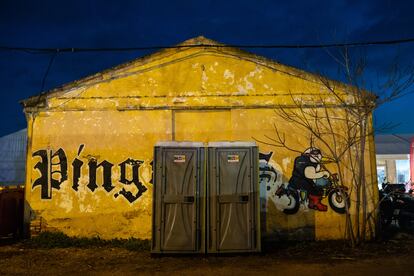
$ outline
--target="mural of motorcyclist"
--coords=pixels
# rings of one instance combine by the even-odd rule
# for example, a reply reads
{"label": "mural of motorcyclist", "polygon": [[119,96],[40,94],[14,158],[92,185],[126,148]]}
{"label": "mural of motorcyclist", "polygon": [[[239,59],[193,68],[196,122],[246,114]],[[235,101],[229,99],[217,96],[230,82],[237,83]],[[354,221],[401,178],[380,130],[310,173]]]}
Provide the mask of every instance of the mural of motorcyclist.
{"label": "mural of motorcyclist", "polygon": [[322,153],[321,153],[320,149],[314,147],[310,147],[303,152],[300,156],[296,157],[293,170],[292,175],[289,181],[289,187],[303,192],[307,194],[303,196],[304,198],[308,197],[309,202],[307,207],[320,211],[327,211],[327,206],[321,203],[323,192],[323,187],[329,184],[328,178],[331,174],[325,170],[321,170]]}

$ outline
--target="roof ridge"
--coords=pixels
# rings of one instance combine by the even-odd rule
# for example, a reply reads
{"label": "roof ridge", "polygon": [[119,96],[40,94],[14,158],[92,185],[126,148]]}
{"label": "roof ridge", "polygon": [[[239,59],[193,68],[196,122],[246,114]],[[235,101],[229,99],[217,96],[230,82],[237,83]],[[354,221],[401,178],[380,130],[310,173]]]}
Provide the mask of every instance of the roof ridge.
{"label": "roof ridge", "polygon": [[176,45],[177,46],[185,46],[198,45],[202,46],[203,45],[213,45],[222,46],[226,44],[224,44],[219,42],[205,37],[201,35],[200,36],[194,37],[186,40]]}

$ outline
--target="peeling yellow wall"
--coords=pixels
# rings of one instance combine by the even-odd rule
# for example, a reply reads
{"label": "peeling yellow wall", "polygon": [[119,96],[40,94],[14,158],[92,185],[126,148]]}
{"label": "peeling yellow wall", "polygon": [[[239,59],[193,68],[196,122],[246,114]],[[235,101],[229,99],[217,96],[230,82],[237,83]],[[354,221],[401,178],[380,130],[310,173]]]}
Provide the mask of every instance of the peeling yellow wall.
{"label": "peeling yellow wall", "polygon": [[[226,49],[212,49],[186,48],[178,50],[170,50],[110,71],[48,96],[43,106],[26,107],[29,127],[29,150],[27,164],[26,197],[27,204],[26,215],[30,211],[32,229],[45,230],[58,230],[73,236],[99,236],[103,238],[151,238],[152,186],[151,182],[153,147],[157,141],[175,140],[179,141],[260,140],[275,136],[275,125],[299,151],[310,147],[309,133],[305,133],[295,126],[277,117],[274,110],[280,107],[292,107],[295,100],[301,100],[303,104],[315,105],[323,100],[334,109],[338,103],[316,77],[292,68]],[[330,210],[326,212],[316,212],[312,210],[301,210],[295,215],[284,215],[274,195],[274,188],[261,187],[262,211],[266,217],[266,233],[270,236],[283,232],[296,231],[291,237],[298,238],[304,237],[298,229],[310,229],[314,239],[343,238],[345,217]],[[41,170],[36,166],[44,161],[36,152],[43,151],[53,156],[61,148],[66,156],[68,178],[57,187],[49,187],[45,184],[34,186],[35,181],[41,177]],[[277,183],[286,183],[291,174],[296,153],[269,145],[258,143],[261,152],[274,152],[271,162],[279,173]],[[123,189],[135,196],[138,191],[134,184],[121,183],[120,164],[128,159],[139,161],[139,180],[146,190],[132,202],[120,193]],[[108,192],[103,186],[102,168],[97,171],[97,188],[93,191],[87,186],[90,180],[87,163],[93,159],[99,163],[105,160],[113,165],[111,171],[112,189]],[[76,191],[72,186],[74,182],[74,169],[72,163],[76,158],[84,162]],[[42,199],[41,189],[49,189],[50,199]],[[126,178],[132,179],[132,166],[126,166]],[[60,173],[55,173],[51,178],[58,182],[62,181]],[[49,172],[61,169],[60,163],[51,166]],[[50,162],[58,162],[59,158],[55,156]],[[352,99],[344,97],[345,101],[352,102]]]}
{"label": "peeling yellow wall", "polygon": [[[149,238],[150,234],[152,199],[152,184],[150,184],[152,171],[151,163],[153,152],[153,146],[158,140],[171,140],[171,111],[137,111],[121,112],[109,111],[62,112],[50,114],[39,114],[34,121],[32,143],[32,152],[43,149],[55,152],[60,148],[64,150],[67,158],[68,168],[68,179],[60,184],[60,190],[52,189],[51,199],[41,199],[41,187],[37,186],[33,188],[29,185],[26,194],[26,198],[33,210],[43,218],[48,227],[59,229],[70,235],[99,236],[103,238],[119,237],[126,238],[131,236],[136,237]],[[115,194],[120,192],[123,188],[135,195],[138,189],[133,185],[125,185],[119,182],[121,172],[118,164],[129,158],[145,162],[139,168],[139,176],[142,183],[147,189],[140,198],[131,203],[121,195],[115,198]],[[96,158],[98,163],[106,160],[114,165],[112,169],[112,183],[114,187],[109,193],[102,186],[102,172],[98,170],[97,177],[98,188],[92,192],[87,186],[89,180],[88,161],[92,158]],[[79,187],[77,192],[72,188],[73,180],[73,169],[71,164],[75,157],[83,161],[82,174],[79,180]],[[30,184],[40,177],[40,171],[36,169],[34,163],[41,162],[41,157],[32,157],[31,176]],[[78,156],[79,145],[84,145],[82,152]],[[128,168],[127,175],[130,180],[132,169]],[[54,178],[59,179],[60,175],[56,174]],[[59,166],[53,167],[59,171]],[[57,157],[53,161],[58,162]]]}

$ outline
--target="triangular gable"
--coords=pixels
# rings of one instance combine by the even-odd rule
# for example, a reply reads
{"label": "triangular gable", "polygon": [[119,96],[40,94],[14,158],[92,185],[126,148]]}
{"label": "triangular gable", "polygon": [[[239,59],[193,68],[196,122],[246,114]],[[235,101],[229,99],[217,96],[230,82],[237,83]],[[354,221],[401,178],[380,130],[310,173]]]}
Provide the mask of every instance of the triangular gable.
{"label": "triangular gable", "polygon": [[[37,96],[32,97],[22,102],[25,107],[48,106],[45,102],[52,102],[56,101],[55,106],[61,106],[64,101],[76,99],[97,99],[158,98],[232,96],[280,96],[291,97],[291,94],[298,95],[311,95],[327,93],[327,89],[320,82],[320,76],[291,67],[233,48],[218,47],[224,45],[202,37],[198,37],[181,43],[178,48],[166,49],[71,83]],[[187,45],[208,45],[201,47],[192,47]]]}

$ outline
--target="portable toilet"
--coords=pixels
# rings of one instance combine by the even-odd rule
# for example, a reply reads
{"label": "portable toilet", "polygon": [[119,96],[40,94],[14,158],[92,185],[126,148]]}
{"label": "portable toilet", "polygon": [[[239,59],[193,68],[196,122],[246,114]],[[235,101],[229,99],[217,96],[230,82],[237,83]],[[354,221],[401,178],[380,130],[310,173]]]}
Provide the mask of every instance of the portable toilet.
{"label": "portable toilet", "polygon": [[261,247],[260,236],[260,214],[258,176],[259,171],[258,166],[258,148],[254,142],[213,142],[208,144],[208,213],[208,229],[207,233],[208,249],[208,253],[233,252],[259,252]]}
{"label": "portable toilet", "polygon": [[152,253],[205,253],[205,238],[204,230],[205,226],[204,167],[205,159],[203,143],[183,142],[161,142],[156,144],[154,152],[154,166],[153,209],[152,248]]}
{"label": "portable toilet", "polygon": [[260,250],[259,190],[258,185],[258,151],[255,142],[218,142],[208,144],[208,152],[202,143],[192,142],[160,142],[155,145],[154,156],[153,224],[152,231],[152,253],[199,253],[256,252]]}

